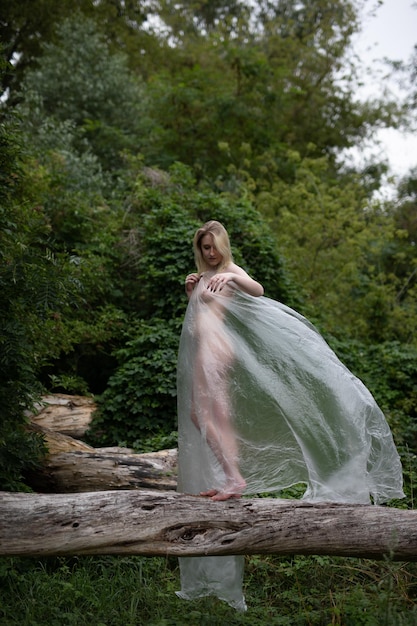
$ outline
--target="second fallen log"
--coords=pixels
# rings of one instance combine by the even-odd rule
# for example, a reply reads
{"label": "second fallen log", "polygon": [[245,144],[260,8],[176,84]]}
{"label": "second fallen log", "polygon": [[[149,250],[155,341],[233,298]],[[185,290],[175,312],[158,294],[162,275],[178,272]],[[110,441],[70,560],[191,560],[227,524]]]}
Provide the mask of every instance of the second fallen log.
{"label": "second fallen log", "polygon": [[42,466],[27,477],[27,482],[35,491],[47,493],[67,493],[124,489],[146,489],[175,490],[177,483],[177,449],[171,449],[148,453],[136,454],[126,448],[94,448],[80,441],[33,424],[29,428],[43,435],[49,452],[43,461]]}

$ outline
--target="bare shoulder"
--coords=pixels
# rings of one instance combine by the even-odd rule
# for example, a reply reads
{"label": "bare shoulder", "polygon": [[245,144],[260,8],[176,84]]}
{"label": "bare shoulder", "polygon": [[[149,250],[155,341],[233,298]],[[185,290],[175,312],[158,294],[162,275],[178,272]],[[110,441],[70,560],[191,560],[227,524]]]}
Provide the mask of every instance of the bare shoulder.
{"label": "bare shoulder", "polygon": [[240,289],[253,296],[260,296],[264,294],[264,289],[262,285],[249,276],[249,274],[242,268],[234,263],[230,263],[224,271],[230,273],[236,277],[234,280],[237,284]]}
{"label": "bare shoulder", "polygon": [[242,268],[233,262],[232,262],[228,264],[228,266],[222,271],[227,272],[229,272],[234,273],[238,275],[244,276],[248,276],[247,272]]}

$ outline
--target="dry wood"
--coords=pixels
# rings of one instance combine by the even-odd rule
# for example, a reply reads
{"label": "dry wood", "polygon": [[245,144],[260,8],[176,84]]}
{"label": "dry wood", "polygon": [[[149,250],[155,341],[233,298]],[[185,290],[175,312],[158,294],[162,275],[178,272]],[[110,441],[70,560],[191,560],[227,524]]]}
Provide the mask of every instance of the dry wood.
{"label": "dry wood", "polygon": [[27,427],[28,429],[42,434],[48,449],[49,455],[54,455],[63,452],[76,452],[83,451],[109,453],[134,454],[133,449],[129,448],[116,446],[110,447],[95,448],[82,441],[56,431],[45,428],[34,423],[30,423]]}
{"label": "dry wood", "polygon": [[48,454],[51,456],[64,452],[94,451],[94,448],[82,441],[61,433],[41,426],[36,423],[32,422],[28,425],[28,430],[34,431],[42,434],[48,449]]}
{"label": "dry wood", "polygon": [[36,476],[32,475],[30,483],[37,491],[63,493],[97,491],[116,489],[159,489],[164,490],[176,488],[176,473],[177,453],[175,449],[143,454],[126,454],[103,448],[86,451],[64,452],[49,456]]}
{"label": "dry wood", "polygon": [[66,493],[96,491],[116,489],[176,489],[177,479],[177,449],[172,449],[149,453],[135,454],[128,448],[93,448],[83,442],[32,424],[31,428],[43,434],[49,451],[41,467],[27,476],[27,482],[34,490],[49,493]]}
{"label": "dry wood", "polygon": [[83,437],[90,425],[93,413],[96,409],[96,405],[93,398],[89,397],[60,394],[52,394],[43,397],[41,402],[35,406],[36,414],[30,416],[31,421],[36,424],[45,428],[66,434],[76,438]]}
{"label": "dry wood", "polygon": [[45,556],[49,555],[92,554],[170,555],[185,556],[241,554],[316,554],[370,558],[390,558],[409,561],[417,560],[417,512],[377,506],[305,502],[264,498],[232,500],[224,502],[214,502],[206,498],[169,492],[135,491],[107,491],[93,493],[52,495],[0,493],[0,555]]}

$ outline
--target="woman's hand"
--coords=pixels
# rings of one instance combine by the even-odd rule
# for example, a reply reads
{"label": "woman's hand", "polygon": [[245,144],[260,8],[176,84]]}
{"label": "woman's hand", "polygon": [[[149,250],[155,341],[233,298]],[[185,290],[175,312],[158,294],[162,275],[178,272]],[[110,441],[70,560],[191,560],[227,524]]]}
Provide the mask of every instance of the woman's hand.
{"label": "woman's hand", "polygon": [[210,278],[207,285],[207,289],[212,292],[218,292],[222,291],[225,286],[236,279],[236,274],[232,272],[225,272],[216,274]]}
{"label": "woman's hand", "polygon": [[188,299],[191,295],[195,287],[198,283],[200,279],[200,275],[196,273],[191,273],[186,277],[185,282],[185,289]]}
{"label": "woman's hand", "polygon": [[264,291],[263,286],[252,278],[241,268],[233,263],[229,266],[233,271],[220,272],[211,277],[207,287],[210,292],[221,292],[227,284],[233,283],[233,287],[242,290],[250,295],[258,297],[263,295]]}

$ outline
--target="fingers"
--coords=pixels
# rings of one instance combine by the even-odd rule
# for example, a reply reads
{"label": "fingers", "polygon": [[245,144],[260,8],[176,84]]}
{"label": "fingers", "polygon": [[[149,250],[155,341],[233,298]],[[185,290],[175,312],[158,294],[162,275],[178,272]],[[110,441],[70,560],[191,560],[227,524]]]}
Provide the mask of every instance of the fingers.
{"label": "fingers", "polygon": [[227,282],[227,278],[224,276],[213,276],[215,277],[211,278],[207,286],[207,287],[211,292],[215,292],[220,291],[223,289]]}
{"label": "fingers", "polygon": [[[207,290],[211,292],[218,292],[222,291],[229,281],[233,279],[233,277],[225,273],[223,274],[219,274],[211,277],[207,284]],[[193,273],[188,275],[185,280],[186,289],[194,289],[194,288],[200,280],[201,275]]]}
{"label": "fingers", "polygon": [[185,282],[185,289],[187,293],[187,294],[191,294],[193,290],[199,281],[201,277],[197,274],[190,274],[186,277]]}

